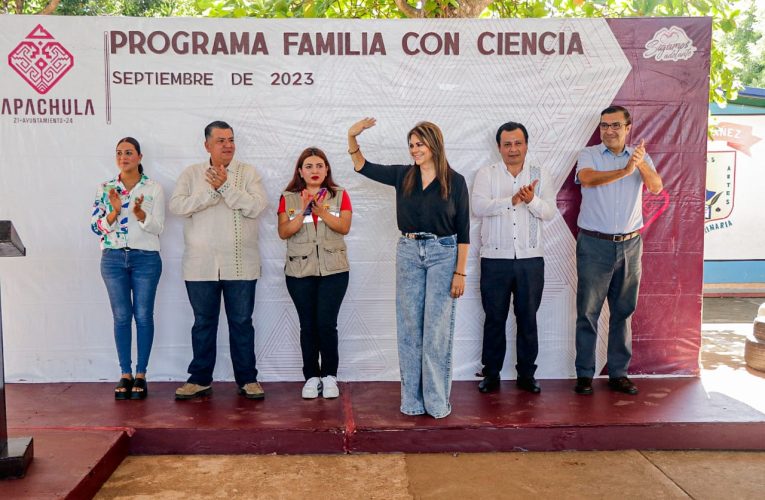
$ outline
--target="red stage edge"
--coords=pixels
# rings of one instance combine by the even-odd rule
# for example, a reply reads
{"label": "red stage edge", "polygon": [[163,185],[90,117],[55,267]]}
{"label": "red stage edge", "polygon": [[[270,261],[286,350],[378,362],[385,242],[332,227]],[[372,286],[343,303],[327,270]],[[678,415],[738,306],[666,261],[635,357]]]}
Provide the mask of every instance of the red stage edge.
{"label": "red stage edge", "polygon": [[35,456],[24,478],[0,481],[0,498],[10,499],[21,498],[62,498],[80,500],[93,497],[129,453],[129,437],[126,430],[84,430],[10,429],[9,434],[34,434]]}
{"label": "red stage edge", "polygon": [[199,400],[178,402],[173,397],[177,382],[151,382],[151,395],[146,401],[114,401],[112,383],[7,384],[10,435],[34,437],[36,455],[24,479],[0,481],[0,498],[56,497],[90,498],[128,454],[299,454],[473,452],[652,449],[659,450],[765,450],[765,415],[758,393],[745,401],[707,388],[701,378],[635,378],[642,392],[635,397],[609,391],[605,379],[596,379],[592,396],[578,396],[572,391],[574,380],[541,380],[542,394],[534,395],[517,390],[513,381],[503,381],[499,392],[485,395],[476,390],[477,382],[454,381],[451,398],[453,410],[449,417],[437,420],[428,416],[408,417],[399,412],[400,385],[396,382],[342,382],[340,399],[301,400],[299,382],[265,382],[266,400],[253,402],[237,395],[234,383],[214,383],[214,395]]}

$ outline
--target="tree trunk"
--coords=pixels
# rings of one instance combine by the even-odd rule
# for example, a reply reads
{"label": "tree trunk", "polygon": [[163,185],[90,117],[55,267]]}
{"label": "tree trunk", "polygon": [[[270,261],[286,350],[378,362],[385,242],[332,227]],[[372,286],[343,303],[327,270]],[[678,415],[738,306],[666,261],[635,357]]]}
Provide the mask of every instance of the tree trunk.
{"label": "tree trunk", "polygon": [[56,9],[58,6],[60,2],[60,0],[51,0],[48,4],[39,14],[43,15],[47,15],[53,13]]}
{"label": "tree trunk", "polygon": [[[435,17],[450,18],[477,18],[483,11],[493,0],[460,0],[458,8],[447,7],[443,10]],[[411,6],[407,0],[395,0],[396,7],[409,18],[423,18],[427,17],[425,10],[421,8],[419,9]]]}

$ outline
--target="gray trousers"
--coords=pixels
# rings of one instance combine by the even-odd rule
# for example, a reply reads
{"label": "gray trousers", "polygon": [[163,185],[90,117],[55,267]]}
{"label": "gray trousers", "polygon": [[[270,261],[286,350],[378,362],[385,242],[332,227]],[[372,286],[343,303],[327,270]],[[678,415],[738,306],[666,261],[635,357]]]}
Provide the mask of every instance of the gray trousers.
{"label": "gray trousers", "polygon": [[609,377],[615,378],[627,375],[632,353],[631,317],[636,308],[641,276],[642,238],[638,236],[624,242],[614,242],[585,235],[580,232],[577,239],[577,267],[578,275],[577,298],[576,343],[576,359],[575,364],[577,377],[594,377],[596,362],[595,352],[596,348],[598,320],[605,300],[608,300],[610,312],[607,357]]}

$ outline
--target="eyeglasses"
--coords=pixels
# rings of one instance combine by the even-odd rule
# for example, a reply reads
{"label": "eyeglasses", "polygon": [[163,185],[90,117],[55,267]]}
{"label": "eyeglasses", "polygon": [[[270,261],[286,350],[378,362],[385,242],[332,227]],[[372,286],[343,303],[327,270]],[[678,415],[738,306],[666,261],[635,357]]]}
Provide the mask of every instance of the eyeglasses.
{"label": "eyeglasses", "polygon": [[615,122],[611,123],[601,122],[598,127],[602,130],[606,130],[610,128],[612,130],[620,130],[620,129],[628,124],[620,122]]}

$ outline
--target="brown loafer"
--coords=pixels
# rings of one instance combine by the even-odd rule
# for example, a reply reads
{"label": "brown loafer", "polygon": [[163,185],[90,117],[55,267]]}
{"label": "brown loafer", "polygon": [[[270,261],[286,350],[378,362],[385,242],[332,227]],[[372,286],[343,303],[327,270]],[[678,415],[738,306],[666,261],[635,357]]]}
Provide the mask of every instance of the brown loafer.
{"label": "brown loafer", "polygon": [[263,388],[259,382],[255,381],[255,382],[248,383],[239,388],[238,393],[248,399],[264,399],[265,395]]}
{"label": "brown loafer", "polygon": [[187,382],[176,390],[175,395],[175,400],[188,400],[198,398],[212,394],[212,386],[203,386]]}

